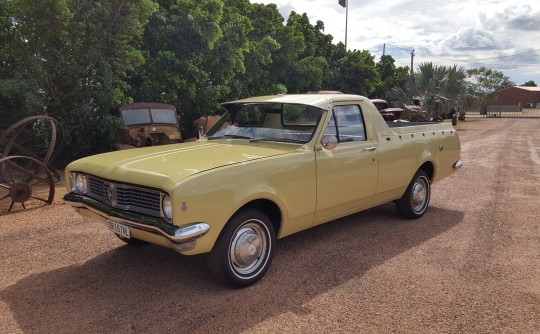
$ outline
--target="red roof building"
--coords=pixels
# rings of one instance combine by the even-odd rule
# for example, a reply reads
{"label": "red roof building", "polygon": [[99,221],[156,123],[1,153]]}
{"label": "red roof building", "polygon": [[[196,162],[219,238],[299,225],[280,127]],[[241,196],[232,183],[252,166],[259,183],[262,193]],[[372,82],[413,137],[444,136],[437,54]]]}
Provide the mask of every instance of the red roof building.
{"label": "red roof building", "polygon": [[510,87],[499,90],[493,93],[495,95],[494,102],[495,105],[519,105],[522,107],[535,107],[540,104],[540,87],[518,86],[513,86],[515,87]]}

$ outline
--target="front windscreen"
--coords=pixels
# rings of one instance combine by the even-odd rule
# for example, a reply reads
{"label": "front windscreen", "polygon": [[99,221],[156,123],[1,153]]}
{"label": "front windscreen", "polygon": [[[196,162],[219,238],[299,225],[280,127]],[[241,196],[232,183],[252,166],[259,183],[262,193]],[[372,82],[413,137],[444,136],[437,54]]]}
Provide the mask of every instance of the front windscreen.
{"label": "front windscreen", "polygon": [[168,109],[157,109],[151,108],[151,112],[153,123],[166,124],[176,124],[176,113],[174,110]]}
{"label": "front windscreen", "polygon": [[154,108],[150,109],[146,108],[142,108],[138,109],[133,109],[123,110],[121,114],[125,124],[127,125],[150,124],[154,123],[157,124],[176,124],[176,111],[169,109],[158,109]]}
{"label": "front windscreen", "polygon": [[315,106],[295,104],[257,103],[240,105],[230,107],[229,111],[208,131],[206,135],[209,139],[228,138],[235,138],[248,139],[252,141],[268,141],[302,143],[306,143],[311,139],[316,128],[319,120],[324,110]]}
{"label": "front windscreen", "polygon": [[151,120],[149,110],[150,109],[144,108],[140,109],[134,109],[124,110],[121,112],[122,118],[125,124],[129,126],[129,125],[144,124],[150,124]]}

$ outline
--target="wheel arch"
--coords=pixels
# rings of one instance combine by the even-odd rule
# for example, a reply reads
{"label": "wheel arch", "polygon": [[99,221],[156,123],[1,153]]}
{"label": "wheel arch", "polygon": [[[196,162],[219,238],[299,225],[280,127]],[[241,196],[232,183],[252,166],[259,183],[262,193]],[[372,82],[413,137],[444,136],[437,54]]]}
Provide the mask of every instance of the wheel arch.
{"label": "wheel arch", "polygon": [[267,215],[273,225],[276,236],[279,235],[280,230],[282,223],[283,214],[282,214],[281,210],[277,204],[271,200],[267,199],[257,199],[249,202],[245,204],[236,211],[235,214],[240,211],[244,209],[249,208],[255,209],[260,211]]}
{"label": "wheel arch", "polygon": [[431,182],[432,181],[435,174],[435,168],[434,164],[430,161],[427,161],[423,163],[418,170],[422,170],[427,173],[428,176]]}

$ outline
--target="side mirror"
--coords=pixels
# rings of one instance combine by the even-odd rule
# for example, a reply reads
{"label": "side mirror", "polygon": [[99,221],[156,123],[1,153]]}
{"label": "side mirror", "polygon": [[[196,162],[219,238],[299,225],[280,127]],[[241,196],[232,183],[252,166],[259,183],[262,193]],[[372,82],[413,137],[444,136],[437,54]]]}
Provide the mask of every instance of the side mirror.
{"label": "side mirror", "polygon": [[333,135],[324,135],[322,141],[321,139],[321,143],[324,149],[328,150],[332,150],[337,147],[338,142],[337,138]]}

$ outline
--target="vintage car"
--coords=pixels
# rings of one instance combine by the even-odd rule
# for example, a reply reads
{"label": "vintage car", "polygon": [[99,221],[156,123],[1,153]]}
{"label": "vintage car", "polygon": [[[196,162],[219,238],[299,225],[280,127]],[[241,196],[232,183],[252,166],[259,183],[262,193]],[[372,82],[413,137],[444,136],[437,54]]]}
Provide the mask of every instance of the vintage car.
{"label": "vintage car", "polygon": [[158,103],[133,103],[119,108],[119,117],[124,121],[125,127],[117,136],[113,146],[115,150],[120,150],[140,147],[162,145],[182,142],[178,119],[174,105]]}
{"label": "vintage car", "polygon": [[67,191],[64,201],[74,207],[81,215],[101,221],[121,240],[134,245],[147,242],[171,248],[184,255],[207,254],[209,269],[218,279],[235,286],[248,286],[261,279],[270,266],[276,249],[276,240],[323,223],[394,200],[399,215],[411,219],[422,217],[428,208],[432,184],[452,174],[461,166],[459,137],[452,126],[446,123],[386,123],[370,100],[362,96],[342,94],[307,94],[255,97],[222,104],[228,110],[213,127],[199,140],[187,143],[112,152],[80,159],[66,167]]}
{"label": "vintage car", "polygon": [[400,119],[401,115],[404,110],[404,109],[396,107],[390,107],[388,102],[386,100],[380,99],[371,99],[371,101],[379,111],[382,117],[387,121],[392,121]]}

